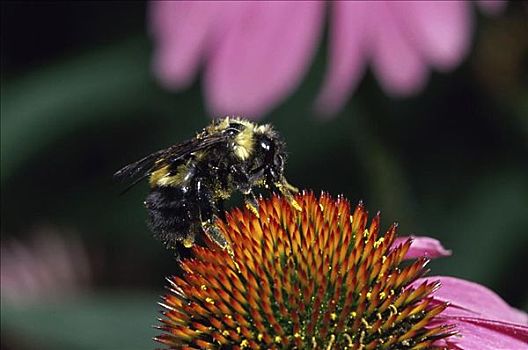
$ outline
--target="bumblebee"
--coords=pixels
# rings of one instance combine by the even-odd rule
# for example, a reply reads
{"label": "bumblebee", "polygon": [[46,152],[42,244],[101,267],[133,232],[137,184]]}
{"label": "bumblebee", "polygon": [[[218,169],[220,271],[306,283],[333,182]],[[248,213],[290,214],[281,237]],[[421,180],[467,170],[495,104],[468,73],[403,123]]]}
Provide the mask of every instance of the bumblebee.
{"label": "bumblebee", "polygon": [[277,191],[286,197],[294,207],[299,208],[292,195],[299,191],[287,182],[284,176],[286,157],[285,144],[271,125],[259,125],[243,119],[227,117],[215,121],[191,139],[154,153],[122,168],[113,175],[117,178],[133,180],[131,187],[143,179],[149,178],[150,191],[144,203],[148,213],[148,223],[155,236],[161,239],[167,247],[179,250],[192,247],[195,243],[204,244],[204,234],[211,240],[226,249],[227,243],[214,224],[216,218],[222,215],[223,204],[236,190],[242,194],[246,206],[257,216],[258,210],[255,188],[262,187]]}

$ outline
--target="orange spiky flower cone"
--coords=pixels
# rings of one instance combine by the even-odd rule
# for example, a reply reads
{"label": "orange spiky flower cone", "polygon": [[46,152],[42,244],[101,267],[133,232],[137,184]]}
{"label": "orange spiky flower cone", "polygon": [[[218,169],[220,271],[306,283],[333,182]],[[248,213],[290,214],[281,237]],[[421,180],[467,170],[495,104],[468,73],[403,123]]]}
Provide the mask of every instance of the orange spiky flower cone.
{"label": "orange spiky flower cone", "polygon": [[170,291],[161,304],[165,309],[159,328],[165,332],[155,340],[175,349],[306,349],[434,349],[436,341],[455,334],[452,327],[435,322],[435,317],[447,307],[447,303],[434,303],[430,294],[440,286],[435,282],[426,282],[415,287],[409,285],[425,273],[426,258],[420,258],[409,264],[401,264],[411,244],[410,240],[393,247],[397,225],[393,224],[383,236],[379,234],[380,217],[378,213],[367,227],[368,214],[360,202],[351,216],[349,202],[340,196],[336,201],[324,193],[318,198],[311,193],[305,192],[295,197],[302,210],[294,209],[286,199],[275,196],[267,200],[259,200],[259,217],[247,210],[233,209],[224,221],[219,221],[217,225],[229,243],[232,253],[225,250],[193,247],[195,257],[182,262],[183,276],[170,279]]}

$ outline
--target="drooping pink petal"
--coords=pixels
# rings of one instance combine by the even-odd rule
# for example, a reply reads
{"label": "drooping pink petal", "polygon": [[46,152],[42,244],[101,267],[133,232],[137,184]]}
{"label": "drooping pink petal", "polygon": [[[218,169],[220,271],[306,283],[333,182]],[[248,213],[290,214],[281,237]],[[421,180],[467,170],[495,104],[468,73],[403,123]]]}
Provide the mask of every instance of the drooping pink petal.
{"label": "drooping pink petal", "polygon": [[164,86],[170,89],[179,89],[184,88],[191,84],[204,60],[211,33],[215,33],[221,30],[219,23],[223,16],[225,9],[222,4],[197,1],[153,1],[149,3],[150,28],[155,44],[155,49],[153,63],[153,69],[156,76]]}
{"label": "drooping pink petal", "polygon": [[241,4],[245,8],[242,14],[233,23],[212,54],[205,75],[205,92],[210,111],[216,115],[227,115],[238,114],[250,117],[258,117],[265,113],[291,93],[298,86],[312,59],[322,30],[322,22],[324,15],[324,2],[246,2]]}
{"label": "drooping pink petal", "polygon": [[372,36],[368,38],[371,45],[373,68],[375,74],[384,90],[390,95],[395,96],[403,96],[415,94],[423,88],[428,77],[429,71],[427,65],[419,51],[411,44],[399,22],[399,16],[392,12],[389,3],[385,2],[371,2],[369,7],[370,13],[368,16],[369,25],[372,31]]}
{"label": "drooping pink petal", "polygon": [[470,3],[463,1],[416,1],[400,2],[396,1],[389,3],[391,11],[395,14],[399,25],[408,41],[427,61],[437,68],[444,71],[452,69],[457,66],[468,53],[473,29],[473,16]]}
{"label": "drooping pink petal", "polygon": [[508,305],[505,301],[492,291],[481,285],[468,281],[452,277],[442,276],[432,276],[416,280],[412,285],[416,287],[427,281],[438,281],[442,284],[439,289],[434,292],[433,299],[439,303],[446,303],[450,304],[442,313],[435,318],[435,322],[454,325],[459,334],[448,339],[447,344],[449,349],[481,349],[485,350],[500,349],[528,349],[528,318],[527,314]]}
{"label": "drooping pink petal", "polygon": [[407,259],[411,259],[420,257],[435,258],[447,256],[451,255],[451,251],[445,249],[439,241],[433,238],[422,236],[403,236],[401,237],[397,237],[392,245],[396,246],[405,242],[410,238],[412,239],[412,243],[405,257]]}
{"label": "drooping pink petal", "polygon": [[441,282],[441,288],[435,293],[434,298],[442,302],[449,302],[450,306],[441,315],[452,317],[476,317],[481,319],[496,320],[524,325],[528,325],[528,315],[525,313],[509,306],[502,298],[492,291],[485,287],[479,284],[465,280],[453,277],[441,276],[433,276],[417,280],[415,283],[425,280],[437,280]]}
{"label": "drooping pink petal", "polygon": [[334,114],[341,109],[346,101],[351,95],[362,76],[367,54],[365,49],[369,23],[367,16],[369,3],[353,1],[349,2],[331,2],[329,53],[328,64],[323,85],[315,104],[316,110],[323,115]]}
{"label": "drooping pink petal", "polygon": [[483,350],[512,349],[524,350],[528,349],[528,327],[509,323],[505,323],[498,321],[489,321],[467,318],[452,318],[444,316],[445,311],[437,317],[437,321],[450,324],[455,324],[458,335],[450,337],[446,342],[449,349],[476,349]]}
{"label": "drooping pink petal", "polygon": [[481,11],[488,15],[497,15],[504,11],[507,5],[507,1],[497,0],[478,0],[477,4],[480,7]]}

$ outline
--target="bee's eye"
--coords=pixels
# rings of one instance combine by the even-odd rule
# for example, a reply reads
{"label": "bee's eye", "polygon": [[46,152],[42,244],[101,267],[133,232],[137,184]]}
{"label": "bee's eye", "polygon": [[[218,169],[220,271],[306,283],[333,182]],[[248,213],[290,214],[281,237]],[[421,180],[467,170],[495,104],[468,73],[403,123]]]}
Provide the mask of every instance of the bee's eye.
{"label": "bee's eye", "polygon": [[235,128],[231,128],[231,127],[227,129],[226,128],[225,132],[228,136],[233,137],[231,136],[236,136],[239,132],[239,130]]}
{"label": "bee's eye", "polygon": [[266,139],[264,139],[260,141],[260,147],[266,151],[270,151],[272,146],[271,143],[271,141]]}
{"label": "bee's eye", "polygon": [[243,125],[238,123],[230,123],[228,127],[226,128],[224,132],[229,136],[232,137],[237,135],[242,129]]}

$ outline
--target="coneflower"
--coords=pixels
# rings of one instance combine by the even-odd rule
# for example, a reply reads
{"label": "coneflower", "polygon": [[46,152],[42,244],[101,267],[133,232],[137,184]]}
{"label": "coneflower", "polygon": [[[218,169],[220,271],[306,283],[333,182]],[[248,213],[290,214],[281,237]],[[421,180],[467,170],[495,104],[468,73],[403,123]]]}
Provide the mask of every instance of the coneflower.
{"label": "coneflower", "polygon": [[[352,213],[350,203],[340,196],[335,200],[325,193],[318,198],[310,192],[296,196],[301,210],[292,207],[287,200],[279,197],[259,201],[259,216],[247,210],[233,209],[224,220],[216,223],[229,243],[230,249],[193,247],[194,258],[182,261],[183,276],[170,278],[170,291],[161,304],[165,308],[159,328],[165,332],[154,339],[174,349],[436,349],[449,347],[465,339],[454,320],[442,316],[451,301],[433,297],[441,285],[440,279],[420,279],[426,272],[427,258],[420,257],[408,263],[403,262],[412,244],[411,238],[395,243],[397,224],[392,224],[385,234],[380,234],[380,216],[378,212],[368,224],[368,214],[361,202]],[[517,335],[513,340],[525,344],[528,328],[516,324]]]}

